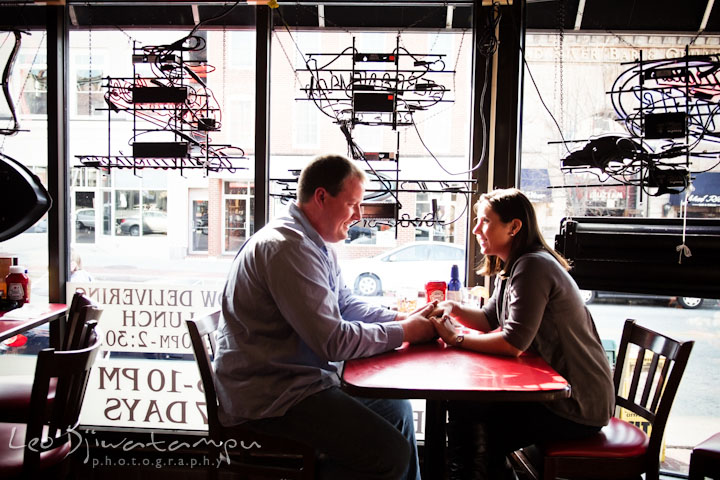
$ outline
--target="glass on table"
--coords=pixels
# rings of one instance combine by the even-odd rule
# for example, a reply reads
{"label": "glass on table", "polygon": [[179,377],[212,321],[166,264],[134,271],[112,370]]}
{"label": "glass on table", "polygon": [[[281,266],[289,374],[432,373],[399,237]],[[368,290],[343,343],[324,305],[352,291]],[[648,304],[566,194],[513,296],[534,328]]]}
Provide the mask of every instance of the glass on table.
{"label": "glass on table", "polygon": [[418,307],[418,290],[407,289],[403,289],[398,291],[396,296],[397,298],[397,308],[398,312],[409,313],[415,311]]}

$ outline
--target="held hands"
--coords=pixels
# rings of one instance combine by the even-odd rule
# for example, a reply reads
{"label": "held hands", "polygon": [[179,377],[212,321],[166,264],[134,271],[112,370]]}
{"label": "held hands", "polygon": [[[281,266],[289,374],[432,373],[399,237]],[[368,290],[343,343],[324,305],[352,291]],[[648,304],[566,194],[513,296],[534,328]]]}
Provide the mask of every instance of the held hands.
{"label": "held hands", "polygon": [[460,325],[453,320],[449,315],[446,314],[441,316],[431,316],[430,319],[435,329],[446,344],[451,345],[456,345],[458,337]]}
{"label": "held hands", "polygon": [[436,337],[436,330],[431,321],[428,317],[432,314],[437,307],[437,302],[431,302],[409,314],[403,319],[399,320],[404,332],[404,336],[403,340],[412,343],[416,343],[428,341]]}
{"label": "held hands", "polygon": [[444,301],[439,303],[430,315],[430,317],[436,317],[440,318],[444,316],[457,315],[457,310],[459,307],[457,303],[453,301]]}

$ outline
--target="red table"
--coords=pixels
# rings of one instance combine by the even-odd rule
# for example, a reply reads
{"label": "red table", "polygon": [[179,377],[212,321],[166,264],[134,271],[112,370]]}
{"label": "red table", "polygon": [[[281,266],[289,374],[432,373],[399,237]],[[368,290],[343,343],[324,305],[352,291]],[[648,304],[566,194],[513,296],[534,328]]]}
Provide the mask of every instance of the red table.
{"label": "red table", "polygon": [[28,303],[19,308],[5,312],[0,312],[0,342],[39,326],[56,320],[64,316],[68,308],[66,304],[53,303],[53,304],[44,303],[38,304]]}
{"label": "red table", "polygon": [[343,390],[354,395],[367,397],[427,399],[424,473],[422,478],[435,479],[443,478],[445,439],[445,410],[442,404],[443,400],[469,400],[481,402],[496,401],[547,401],[570,397],[570,386],[564,378],[538,356],[525,354],[517,358],[489,355],[447,346],[441,340],[429,343],[416,345],[405,344],[398,349],[376,356],[346,361],[342,375]]}

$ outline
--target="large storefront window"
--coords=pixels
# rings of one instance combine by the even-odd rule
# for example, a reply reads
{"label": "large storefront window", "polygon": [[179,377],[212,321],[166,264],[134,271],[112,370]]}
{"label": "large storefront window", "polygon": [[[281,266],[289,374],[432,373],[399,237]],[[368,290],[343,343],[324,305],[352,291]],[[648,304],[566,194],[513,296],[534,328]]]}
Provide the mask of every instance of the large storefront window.
{"label": "large storefront window", "polygon": [[[354,157],[369,178],[364,201],[369,204],[364,220],[351,227],[346,241],[336,245],[346,281],[355,292],[381,304],[395,307],[399,293],[418,295],[429,280],[449,280],[452,265],[457,264],[464,269],[464,246],[467,233],[469,190],[468,178],[470,125],[472,44],[469,31],[374,31],[331,29],[297,30],[291,29],[276,30],[273,40],[274,61],[271,103],[271,217],[285,214],[288,203],[293,200],[298,173],[309,160],[319,154],[338,153]],[[439,255],[444,243],[454,246],[459,253],[451,259]],[[397,114],[393,120],[391,101],[397,95]],[[401,268],[386,259],[404,258]],[[393,270],[406,272],[399,276]]]}
{"label": "large storefront window", "polygon": [[[526,82],[524,96],[521,187],[534,202],[546,239],[551,241],[558,232],[563,218],[573,216],[672,218],[681,216],[681,206],[686,194],[664,194],[655,186],[639,186],[639,176],[621,175],[612,167],[603,172],[598,169],[577,169],[572,175],[561,169],[561,159],[584,147],[590,139],[601,137],[626,138],[615,142],[627,142],[630,135],[624,122],[619,121],[616,96],[613,101],[612,88],[621,89],[613,82],[640,58],[648,59],[681,58],[691,37],[665,35],[565,35],[561,44],[559,35],[534,33],[527,35],[526,60],[543,100],[555,118],[548,115],[532,82]],[[713,405],[718,394],[718,374],[710,366],[718,362],[717,347],[719,341],[715,327],[718,316],[718,302],[713,299],[638,294],[588,290],[583,293],[605,344],[618,346],[625,318],[634,318],[642,325],[678,339],[696,341],[667,425],[662,469],[687,474],[690,448],[720,429],[720,417]],[[688,197],[688,217],[717,217],[720,186],[715,177],[719,175],[716,160],[693,159],[691,166],[692,175],[696,188]],[[717,52],[718,37],[699,37],[689,49],[691,56]],[[642,148],[657,148],[658,140],[645,140]],[[647,73],[645,87],[654,76]],[[596,158],[600,159],[604,153],[596,149]],[[565,147],[563,138],[570,141]]]}
{"label": "large storefront window", "polygon": [[[102,326],[105,348],[110,354],[97,362],[90,381],[81,420],[85,426],[189,430],[205,429],[203,398],[184,320],[218,307],[220,294],[234,252],[253,231],[254,190],[253,177],[255,31],[226,29],[195,32],[203,51],[179,51],[165,58],[154,54],[188,35],[189,30],[113,29],[73,30],[70,34],[71,117],[69,121],[71,238],[72,259],[79,260],[86,275],[68,284],[68,296],[78,288],[103,307]],[[181,168],[173,158],[183,148],[193,158]],[[196,168],[219,159],[236,168]],[[152,87],[166,86],[182,77],[183,87],[156,90]]]}

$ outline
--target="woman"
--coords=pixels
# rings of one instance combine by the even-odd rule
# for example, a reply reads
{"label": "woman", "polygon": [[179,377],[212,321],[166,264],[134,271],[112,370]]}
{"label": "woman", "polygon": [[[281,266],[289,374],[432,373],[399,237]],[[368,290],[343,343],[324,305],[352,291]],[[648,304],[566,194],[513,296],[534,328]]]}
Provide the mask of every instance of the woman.
{"label": "woman", "polygon": [[[590,313],[582,301],[578,287],[568,273],[568,262],[548,246],[540,233],[533,206],[524,194],[516,189],[498,189],[482,195],[476,205],[477,223],[473,231],[485,257],[478,274],[497,276],[492,297],[481,310],[451,301],[442,302],[432,318],[439,334],[448,345],[499,355],[518,356],[527,351],[539,355],[570,382],[572,389],[571,398],[548,402],[482,404],[469,402],[450,402],[448,432],[451,479],[493,479],[515,478],[505,457],[508,453],[543,440],[580,438],[594,434],[608,422],[614,410],[614,390],[609,364]],[[468,327],[490,333],[462,336],[447,314]]]}

